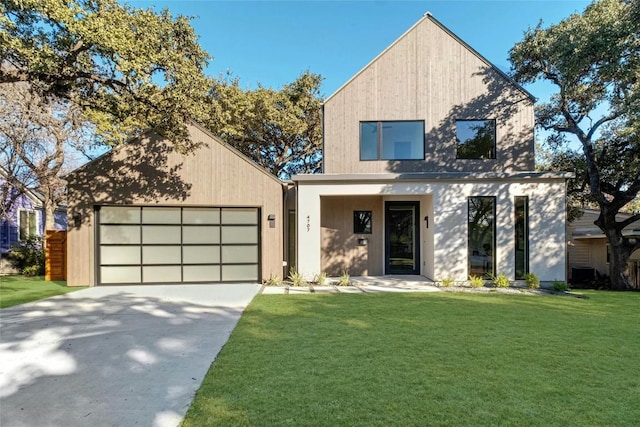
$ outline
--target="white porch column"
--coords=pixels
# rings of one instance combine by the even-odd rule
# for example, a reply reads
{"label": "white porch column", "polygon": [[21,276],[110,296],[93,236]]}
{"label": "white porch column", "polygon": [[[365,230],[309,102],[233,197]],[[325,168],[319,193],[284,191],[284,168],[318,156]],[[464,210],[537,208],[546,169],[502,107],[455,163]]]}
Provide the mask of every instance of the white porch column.
{"label": "white porch column", "polygon": [[297,258],[298,264],[296,267],[297,271],[303,274],[306,280],[310,280],[321,271],[321,216],[319,186],[311,185],[299,185],[297,197]]}

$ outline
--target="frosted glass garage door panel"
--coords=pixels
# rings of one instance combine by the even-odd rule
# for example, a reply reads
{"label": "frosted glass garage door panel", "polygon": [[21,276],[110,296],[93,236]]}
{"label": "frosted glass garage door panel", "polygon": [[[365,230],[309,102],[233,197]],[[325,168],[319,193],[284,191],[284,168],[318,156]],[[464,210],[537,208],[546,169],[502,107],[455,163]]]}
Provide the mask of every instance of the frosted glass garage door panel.
{"label": "frosted glass garage door panel", "polygon": [[179,264],[181,261],[181,250],[180,246],[143,246],[142,253],[143,264]]}
{"label": "frosted glass garage door panel", "polygon": [[139,266],[132,267],[110,266],[104,266],[100,268],[101,275],[101,284],[120,283],[141,283],[141,274]]}
{"label": "frosted glass garage door panel", "polygon": [[140,244],[140,225],[100,225],[100,242],[103,244]]}
{"label": "frosted glass garage door panel", "polygon": [[249,281],[253,282],[258,280],[258,265],[222,265],[222,281]]}
{"label": "frosted glass garage door panel", "polygon": [[246,209],[248,208],[223,208],[221,214],[221,220],[223,224],[258,224],[258,211],[254,208]]}
{"label": "frosted glass garage door panel", "polygon": [[217,226],[183,226],[183,243],[188,244],[216,244],[220,242],[220,228]]}
{"label": "frosted glass garage door panel", "polygon": [[181,280],[181,266],[143,266],[143,283],[152,283],[165,282],[163,283],[180,282]]}
{"label": "frosted glass garage door panel", "polygon": [[222,237],[221,242],[223,244],[235,243],[254,244],[258,244],[258,230],[257,226],[223,226],[221,232]]}
{"label": "frosted glass garage door panel", "polygon": [[113,264],[128,264],[135,265],[140,264],[140,246],[102,246],[100,253],[100,262],[102,265]]}
{"label": "frosted glass garage door panel", "polygon": [[220,246],[183,246],[183,264],[211,264],[220,262]]}
{"label": "frosted glass garage door panel", "polygon": [[100,222],[103,223],[140,224],[140,207],[112,207],[104,206],[100,208]]}
{"label": "frosted glass garage door panel", "polygon": [[146,225],[142,227],[142,242],[145,244],[180,244],[181,240],[181,226],[146,226]]}
{"label": "frosted glass garage door panel", "polygon": [[179,224],[181,221],[181,212],[180,208],[143,208],[142,213],[142,222],[146,224]]}
{"label": "frosted glass garage door panel", "polygon": [[184,282],[220,282],[220,266],[184,266],[183,270]]}
{"label": "frosted glass garage door panel", "polygon": [[195,208],[184,208],[183,211],[183,224],[220,224],[220,209]]}
{"label": "frosted glass garage door panel", "polygon": [[222,263],[258,263],[258,246],[223,246],[222,249]]}

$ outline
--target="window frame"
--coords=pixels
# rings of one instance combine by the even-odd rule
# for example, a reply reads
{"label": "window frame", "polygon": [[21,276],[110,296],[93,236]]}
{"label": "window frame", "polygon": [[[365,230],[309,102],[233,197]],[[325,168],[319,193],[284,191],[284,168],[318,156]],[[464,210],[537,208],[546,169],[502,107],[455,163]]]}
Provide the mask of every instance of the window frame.
{"label": "window frame", "polygon": [[[455,119],[455,126],[456,154],[455,156],[456,160],[480,160],[484,161],[489,160],[497,160],[497,120],[489,118],[477,119],[469,118],[471,119]],[[458,122],[492,122],[493,134],[493,146],[491,152],[491,157],[460,157],[458,153],[459,149],[459,145],[462,145],[458,141]]]}
{"label": "window frame", "polygon": [[487,271],[484,271],[482,277],[485,279],[489,279],[496,274],[497,268],[496,244],[497,244],[497,196],[479,196],[473,195],[468,197],[467,198],[467,260],[468,276],[473,275],[472,270],[472,256],[474,256],[472,249],[471,234],[471,224],[470,220],[471,206],[471,199],[477,199],[490,200],[492,204],[492,209],[491,213],[493,221],[492,222],[491,251],[491,269]]}
{"label": "window frame", "polygon": [[[372,234],[373,222],[372,210],[353,210],[353,233],[356,234],[368,234],[368,235]],[[363,231],[358,231],[356,227],[358,223],[356,220],[357,216],[362,213],[363,214],[367,214],[369,218],[368,219],[368,232],[366,225]]]}
{"label": "window frame", "polygon": [[[529,196],[514,196],[514,255],[515,277],[516,280],[524,280],[526,275],[530,272],[529,261],[529,251],[530,243],[529,239],[530,223]],[[518,211],[518,201],[521,201],[524,213],[522,225],[522,230],[518,229],[518,221],[517,217]],[[523,267],[522,275],[518,274],[519,255],[518,250],[521,250],[524,257],[522,261]],[[522,241],[523,247],[519,249],[519,244],[520,240],[518,235],[519,231],[523,232]]]}
{"label": "window frame", "polygon": [[[425,155],[425,120],[362,120],[359,123],[359,161],[424,161]],[[390,159],[383,158],[383,149],[382,126],[386,123],[419,123],[422,127],[421,136],[422,134],[421,149],[421,158],[388,158]],[[375,123],[377,127],[377,134],[376,138],[377,146],[377,155],[375,159],[367,159],[363,158],[362,141],[362,123]]]}
{"label": "window frame", "polygon": [[[36,210],[32,209],[24,208],[19,208],[18,211],[18,241],[23,242],[28,240],[33,237],[38,237],[38,221],[37,214]],[[26,231],[26,236],[22,236],[22,230],[23,222],[21,217],[23,212],[25,212],[27,220]],[[29,222],[31,217],[33,219],[33,223]]]}

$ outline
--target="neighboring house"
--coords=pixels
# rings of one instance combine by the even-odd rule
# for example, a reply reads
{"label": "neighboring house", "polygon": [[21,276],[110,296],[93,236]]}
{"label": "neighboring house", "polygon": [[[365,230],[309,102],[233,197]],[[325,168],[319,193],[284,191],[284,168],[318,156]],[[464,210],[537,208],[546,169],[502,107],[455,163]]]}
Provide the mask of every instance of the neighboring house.
{"label": "neighboring house", "polygon": [[[15,197],[7,216],[0,218],[0,257],[9,251],[11,247],[32,237],[42,237],[44,233],[45,219],[42,196],[36,191],[10,188],[11,198]],[[55,219],[55,228],[59,230],[66,230],[66,207],[62,205],[57,207],[54,213]],[[10,185],[7,182],[8,172],[0,165],[0,186]]]}
{"label": "neighboring house", "polygon": [[223,282],[258,282],[274,274],[282,276],[283,268],[284,195],[286,187],[281,181],[196,124],[189,124],[188,129],[192,140],[204,143],[194,153],[183,155],[173,150],[168,142],[156,134],[148,133],[136,138],[78,169],[67,176],[68,185],[69,213],[67,281],[70,286],[93,286],[103,284],[133,284]]}
{"label": "neighboring house", "polygon": [[[598,275],[609,275],[609,262],[610,256],[606,236],[594,223],[599,216],[599,210],[584,209],[582,216],[569,223],[567,228],[569,277],[572,283],[577,284],[588,282]],[[632,254],[629,264],[629,271],[631,283],[636,288],[640,288],[640,251],[636,251]],[[623,230],[623,235],[635,238],[640,238],[640,223],[632,223]],[[621,221],[632,215],[627,213],[619,213],[616,220]]]}
{"label": "neighboring house", "polygon": [[536,273],[542,281],[566,280],[565,181],[571,173],[534,173],[534,98],[428,13],[417,23],[334,93],[324,102],[324,173],[316,175],[297,175],[292,178],[297,188],[297,267],[308,279],[322,271],[334,276],[345,270],[354,275],[418,274],[434,280],[449,278],[462,282],[472,275],[486,276],[503,273],[511,279],[522,279],[527,272]]}

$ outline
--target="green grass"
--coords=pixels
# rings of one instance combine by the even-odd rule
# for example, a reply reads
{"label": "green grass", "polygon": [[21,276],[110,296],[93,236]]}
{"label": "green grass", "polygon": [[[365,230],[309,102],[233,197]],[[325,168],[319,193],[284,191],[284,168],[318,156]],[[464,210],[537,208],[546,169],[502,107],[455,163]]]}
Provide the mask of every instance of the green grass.
{"label": "green grass", "polygon": [[640,352],[640,294],[585,292],[589,299],[553,296],[498,295],[441,293],[435,294],[333,294],[285,296],[260,295],[253,300],[204,380],[186,416],[183,426],[336,426],[511,425],[515,426],[592,425],[636,425],[640,418],[638,360]]}
{"label": "green grass", "polygon": [[67,287],[65,281],[45,281],[43,277],[4,276],[0,276],[0,308],[4,308],[46,298],[57,295],[79,290],[85,288],[79,287]]}

